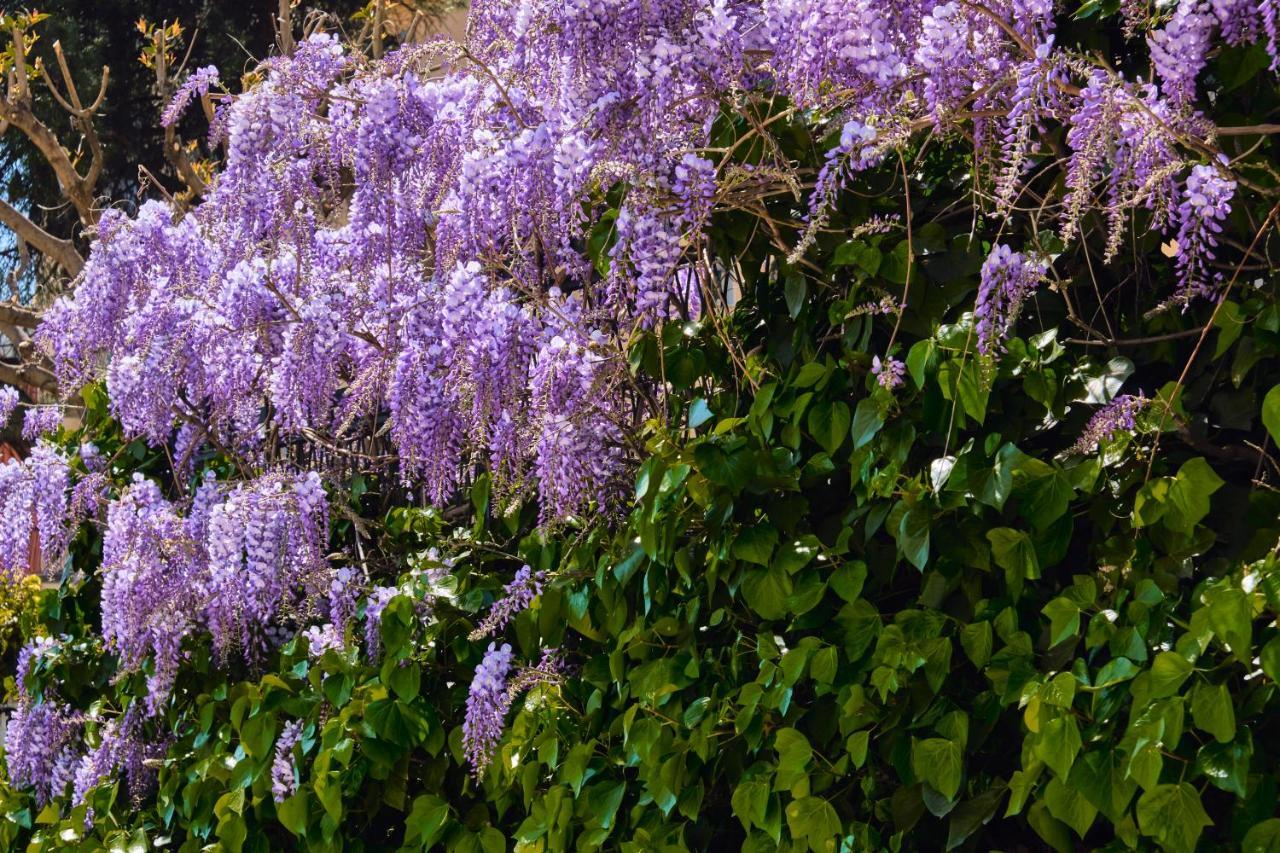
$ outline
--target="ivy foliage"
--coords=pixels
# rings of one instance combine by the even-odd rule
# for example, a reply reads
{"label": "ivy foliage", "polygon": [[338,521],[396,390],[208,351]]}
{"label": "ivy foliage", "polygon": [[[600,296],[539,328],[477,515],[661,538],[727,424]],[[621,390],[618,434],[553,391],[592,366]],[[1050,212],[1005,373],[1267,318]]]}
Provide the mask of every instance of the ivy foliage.
{"label": "ivy foliage", "polygon": [[[969,219],[964,144],[926,141],[859,179],[800,263],[768,224],[794,215],[794,199],[768,200],[760,210],[718,211],[705,257],[739,272],[731,311],[638,334],[629,352],[636,384],[660,396],[663,413],[642,426],[633,504],[624,519],[539,528],[533,505],[500,512],[481,476],[464,519],[398,502],[396,484],[357,474],[335,498],[334,540],[361,539],[376,570],[400,572],[408,590],[385,607],[376,661],[354,647],[312,659],[300,634],[259,670],[223,666],[195,642],[153,736],[168,743],[154,794],[135,802],[122,781],[101,786],[79,807],[57,800],[40,810],[25,791],[0,787],[0,842],[8,849],[225,849],[673,850],[1050,849],[1270,850],[1278,844],[1280,505],[1273,448],[1280,439],[1280,311],[1269,266],[1213,303],[1149,314],[1160,296],[1139,282],[1171,278],[1173,262],[1156,237],[1137,228],[1125,269],[1092,265],[1079,245],[1054,261],[1055,282],[1038,293],[997,360],[978,355],[969,305],[1002,222]],[[560,646],[573,668],[561,682],[540,684],[517,702],[494,763],[474,779],[461,743],[468,684],[484,648],[468,638],[516,566],[526,563],[549,576],[542,594],[505,631],[523,660]],[[29,677],[81,708],[123,708],[143,695],[146,673],[119,678],[96,633],[98,533],[85,524],[43,626],[67,639]],[[85,424],[66,444],[92,439],[111,459],[116,489],[137,472],[170,477],[163,454],[124,439],[92,387]],[[725,116],[717,141],[749,164],[762,153],[751,128],[767,120],[789,156],[816,169],[814,132],[775,104],[776,116]],[[1214,73],[1234,80],[1221,108],[1259,122],[1276,104],[1252,52],[1223,50]],[[1155,400],[1136,426],[1087,454],[1070,450],[1095,407],[1135,389]],[[277,737],[290,720],[304,725],[291,755],[298,792],[276,804],[270,786]],[[1272,202],[1246,193],[1232,215],[1232,237],[1246,246]],[[1127,344],[1081,345],[1079,321],[1096,309]],[[903,358],[906,384],[887,391],[871,371],[875,352]],[[589,247],[602,268],[612,239],[606,215]],[[886,295],[908,306],[900,319],[871,309]],[[1026,236],[1047,254],[1063,250],[1048,230]],[[1269,139],[1242,137],[1241,152],[1275,153]]]}

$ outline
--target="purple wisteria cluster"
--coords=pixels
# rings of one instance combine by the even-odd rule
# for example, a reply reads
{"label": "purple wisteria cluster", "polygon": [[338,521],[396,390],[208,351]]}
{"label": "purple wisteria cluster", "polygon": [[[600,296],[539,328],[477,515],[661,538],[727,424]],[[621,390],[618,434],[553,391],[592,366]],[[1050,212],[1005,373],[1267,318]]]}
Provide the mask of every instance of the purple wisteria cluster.
{"label": "purple wisteria cluster", "polygon": [[478,776],[487,768],[502,737],[505,725],[505,716],[510,706],[507,683],[512,664],[513,653],[510,644],[497,645],[491,642],[481,662],[476,669],[469,690],[464,726],[463,745],[473,772]]}
{"label": "purple wisteria cluster", "polygon": [[138,475],[129,489],[109,506],[103,544],[101,604],[103,636],[126,670],[140,668],[149,657],[154,663],[148,682],[147,709],[154,712],[167,700],[182,658],[184,640],[197,631],[211,632],[215,650],[224,658],[235,650],[251,661],[261,656],[274,641],[270,628],[283,618],[321,616],[329,601],[325,593],[334,572],[323,554],[328,534],[328,504],[317,475],[268,475],[252,481],[228,484],[209,478],[198,489],[187,512],[164,498],[157,484]]}
{"label": "purple wisteria cluster", "polygon": [[[402,479],[438,505],[451,501],[480,468],[492,473],[498,499],[539,498],[545,523],[619,505],[625,494],[625,425],[635,417],[622,352],[630,329],[699,313],[706,283],[697,261],[702,231],[723,187],[720,157],[704,153],[726,92],[768,88],[818,116],[836,138],[808,205],[814,232],[839,185],[921,129],[972,126],[976,176],[1005,208],[1016,203],[1025,170],[1046,157],[1037,130],[1055,122],[1067,128],[1068,163],[1062,235],[1070,240],[1084,211],[1102,207],[1116,242],[1129,210],[1146,206],[1161,226],[1185,231],[1179,265],[1197,294],[1213,286],[1201,271],[1215,250],[1211,234],[1230,193],[1211,193],[1180,151],[1179,134],[1203,138],[1197,86],[1207,38],[1274,43],[1270,0],[1183,1],[1151,37],[1157,79],[1129,80],[1102,68],[1089,77],[1076,58],[1055,46],[1053,4],[1042,0],[1004,0],[984,5],[926,0],[898,3],[890,14],[863,0],[661,0],[618,15],[585,2],[473,3],[466,52],[446,43],[405,46],[376,61],[353,55],[333,35],[317,34],[260,67],[256,87],[220,102],[218,122],[228,153],[205,198],[184,214],[159,201],[144,205],[133,218],[107,210],[76,292],[51,308],[40,338],[67,389],[103,375],[113,411],[129,434],[178,447],[185,461],[204,441],[250,459],[263,460],[280,439],[346,441],[386,425]],[[995,348],[1033,277],[1027,269],[991,269],[1004,277],[978,306],[985,350]],[[589,233],[613,188],[622,188],[606,264],[588,253]],[[173,100],[166,120],[216,82],[216,71],[194,72]],[[788,165],[763,163],[753,174],[776,174]]]}
{"label": "purple wisteria cluster", "polygon": [[32,788],[39,805],[66,793],[74,778],[75,769],[81,758],[79,749],[83,736],[83,717],[55,700],[34,701],[25,695],[6,722],[5,751],[9,781],[15,786]]}
{"label": "purple wisteria cluster", "polygon": [[11,386],[0,386],[0,426],[6,424],[16,409],[20,401],[20,395],[18,389]]}
{"label": "purple wisteria cluster", "polygon": [[505,595],[494,602],[485,618],[469,636],[473,641],[496,635],[517,615],[528,608],[534,599],[541,594],[545,573],[540,571],[535,572],[529,565],[524,565],[516,574],[511,582],[504,587]]}
{"label": "purple wisteria cluster", "polygon": [[74,804],[82,803],[92,789],[105,780],[124,779],[133,797],[142,797],[155,781],[155,771],[146,762],[163,755],[170,739],[143,731],[147,717],[141,704],[132,704],[120,714],[85,713],[70,706],[52,688],[34,691],[29,678],[33,664],[43,656],[60,653],[60,642],[49,638],[37,638],[23,648],[19,655],[16,703],[6,723],[4,750],[8,781],[15,786],[31,789],[38,804],[70,794]]}
{"label": "purple wisteria cluster", "polygon": [[[329,507],[320,473],[339,456],[384,460],[407,489],[440,506],[456,501],[480,470],[491,474],[495,504],[535,498],[545,526],[616,510],[627,498],[628,430],[648,411],[629,374],[625,350],[634,330],[698,318],[716,274],[704,251],[711,212],[744,181],[781,180],[811,226],[791,255],[799,262],[846,182],[868,168],[911,168],[890,153],[922,130],[972,139],[974,192],[1001,215],[1020,209],[1030,169],[1066,158],[1059,235],[1069,244],[1094,212],[1107,223],[1109,258],[1137,210],[1177,241],[1178,299],[1210,295],[1220,286],[1213,255],[1237,185],[1184,139],[1211,140],[1199,82],[1216,38],[1234,45],[1262,42],[1276,61],[1276,0],[1180,0],[1149,35],[1154,77],[1096,67],[1055,43],[1055,5],[1047,0],[893,0],[662,0],[620,5],[577,0],[475,0],[465,49],[445,42],[404,46],[375,61],[348,51],[336,36],[318,32],[256,70],[252,89],[220,100],[210,135],[227,152],[205,195],[189,209],[151,200],[133,214],[104,210],[75,292],[52,305],[37,336],[67,393],[101,379],[124,434],[167,449],[185,486],[204,450],[215,448],[243,472],[234,480],[203,479],[188,496],[168,496],[141,476],[113,498],[98,454],[80,453],[89,475],[71,486],[68,461],[41,438],[61,422],[56,406],[29,407],[22,430],[36,445],[28,460],[0,465],[0,570],[27,571],[36,541],[45,564],[60,557],[82,512],[103,518],[102,635],[125,671],[148,671],[148,700],[103,721],[27,696],[17,731],[40,749],[15,777],[52,797],[72,786],[78,798],[119,768],[143,779],[140,733],[171,695],[189,637],[208,631],[218,655],[255,661],[295,627],[306,625],[313,655],[342,644],[366,581],[327,561]],[[780,96],[810,121],[829,149],[807,200],[789,161],[735,167],[709,136],[717,119],[748,91]],[[492,761],[514,693],[558,673],[556,659],[518,669],[509,645],[490,643],[470,689],[463,743],[476,774]],[[974,314],[979,351],[994,358],[1047,269],[1042,259],[998,243],[984,264]],[[524,566],[476,632],[494,635],[539,594],[543,577]],[[1142,398],[1120,398],[1094,417],[1081,440],[1091,447],[1133,424]],[[164,114],[166,126],[218,82],[208,67],[187,79]],[[364,608],[366,652],[376,656],[381,615],[399,587],[374,587]],[[272,775],[277,798],[292,790],[292,741],[282,734]],[[885,389],[903,383],[904,364],[886,353],[873,370]],[[0,420],[13,415],[18,393],[0,388]],[[605,247],[593,229],[611,215]]]}
{"label": "purple wisteria cluster", "polygon": [[1134,431],[1137,426],[1137,417],[1151,403],[1150,399],[1142,395],[1126,395],[1116,397],[1093,414],[1079,437],[1068,451],[1074,454],[1085,454],[1092,453],[1103,443],[1109,441],[1121,433]]}
{"label": "purple wisteria cluster", "polygon": [[73,522],[70,503],[71,477],[69,463],[57,447],[40,440],[24,460],[11,459],[0,464],[0,570],[16,575],[59,566],[70,537]]}
{"label": "purple wisteria cluster", "polygon": [[1213,295],[1222,277],[1221,272],[1210,268],[1210,262],[1218,245],[1217,235],[1222,232],[1222,224],[1229,214],[1236,185],[1223,171],[1210,165],[1196,165],[1187,179],[1178,212],[1179,225],[1176,264],[1179,274],[1179,283],[1172,300],[1184,306],[1196,297]]}
{"label": "purple wisteria cluster", "polygon": [[982,266],[980,284],[974,314],[978,349],[983,355],[990,356],[997,352],[1025,302],[1046,274],[1044,264],[1012,250],[1008,245],[996,244]]}
{"label": "purple wisteria cluster", "polygon": [[205,66],[192,72],[174,94],[162,114],[161,125],[168,128],[175,123],[191,103],[207,95],[212,87],[220,82],[219,70],[214,66]]}
{"label": "purple wisteria cluster", "polygon": [[301,736],[304,721],[295,720],[286,723],[277,739],[271,770],[271,788],[274,801],[280,803],[297,791],[297,774],[293,757],[293,751]]}
{"label": "purple wisteria cluster", "polygon": [[474,775],[480,777],[492,761],[503,734],[506,715],[517,697],[539,684],[560,683],[564,672],[564,662],[558,649],[545,649],[537,665],[513,667],[513,653],[510,645],[490,643],[470,685],[463,731],[463,747]]}

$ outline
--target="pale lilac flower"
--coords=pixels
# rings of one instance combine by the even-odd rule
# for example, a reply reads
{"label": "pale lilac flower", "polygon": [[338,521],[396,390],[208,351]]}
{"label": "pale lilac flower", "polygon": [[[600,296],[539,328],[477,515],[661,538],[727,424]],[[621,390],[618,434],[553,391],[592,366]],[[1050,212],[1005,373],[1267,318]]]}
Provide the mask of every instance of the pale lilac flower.
{"label": "pale lilac flower", "polygon": [[1075,454],[1088,454],[1097,449],[1101,443],[1109,441],[1121,432],[1132,432],[1137,426],[1136,418],[1152,401],[1141,395],[1120,395],[1093,414],[1079,437],[1068,452]]}
{"label": "pale lilac flower", "polygon": [[274,757],[271,768],[271,784],[272,796],[276,803],[280,803],[296,792],[298,780],[293,757],[293,750],[300,738],[303,726],[301,719],[286,723],[277,739]]}
{"label": "pale lilac flower", "polygon": [[463,745],[473,774],[479,777],[490,763],[504,730],[506,713],[512,703],[506,686],[512,663],[512,649],[508,643],[498,647],[491,642],[482,661],[476,670],[470,687],[464,726]]}
{"label": "pale lilac flower", "polygon": [[534,572],[529,565],[524,565],[504,588],[505,595],[493,603],[487,616],[470,635],[470,639],[474,641],[497,634],[518,614],[529,607],[535,597],[541,594],[545,573],[541,571]]}
{"label": "pale lilac flower", "polygon": [[872,374],[876,376],[878,384],[887,390],[893,390],[903,384],[906,368],[905,364],[898,359],[891,356],[882,361],[879,356],[873,356],[872,365]]}

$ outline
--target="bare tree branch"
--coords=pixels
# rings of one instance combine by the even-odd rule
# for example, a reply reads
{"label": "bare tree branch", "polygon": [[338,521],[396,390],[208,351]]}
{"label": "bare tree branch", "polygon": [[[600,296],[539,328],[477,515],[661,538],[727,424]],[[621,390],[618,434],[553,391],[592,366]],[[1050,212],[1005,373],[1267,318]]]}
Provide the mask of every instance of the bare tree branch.
{"label": "bare tree branch", "polygon": [[89,108],[84,108],[80,101],[60,46],[55,44],[55,51],[68,88],[66,98],[57,90],[41,62],[36,66],[57,100],[72,116],[90,148],[91,162],[88,173],[82,176],[77,169],[70,153],[49,127],[42,122],[33,111],[30,84],[26,70],[27,66],[25,36],[21,28],[15,27],[10,34],[14,50],[14,65],[4,97],[0,98],[0,126],[17,128],[36,146],[57,177],[62,192],[75,208],[82,223],[89,226],[97,222],[97,213],[94,203],[94,188],[102,168],[103,154],[101,144],[93,127],[92,116],[103,100],[109,70],[104,67],[99,96]]}
{"label": "bare tree branch", "polygon": [[71,240],[57,237],[51,234],[4,200],[0,198],[0,222],[12,230],[21,241],[35,248],[63,269],[70,278],[76,276],[83,267],[84,261]]}

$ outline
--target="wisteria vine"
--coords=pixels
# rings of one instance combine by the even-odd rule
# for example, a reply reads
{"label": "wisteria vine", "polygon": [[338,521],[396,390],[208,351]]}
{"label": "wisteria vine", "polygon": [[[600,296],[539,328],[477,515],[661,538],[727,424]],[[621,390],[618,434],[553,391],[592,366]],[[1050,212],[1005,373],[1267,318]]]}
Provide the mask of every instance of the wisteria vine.
{"label": "wisteria vine", "polygon": [[[208,633],[219,657],[261,658],[287,629],[304,630],[313,657],[340,648],[365,595],[365,645],[375,653],[379,618],[397,588],[374,586],[328,560],[329,512],[324,465],[299,469],[287,451],[308,446],[331,458],[357,438],[374,443],[398,482],[425,501],[448,507],[482,470],[491,476],[496,501],[536,500],[545,526],[615,509],[625,501],[629,429],[659,389],[635,389],[624,353],[633,330],[698,319],[715,302],[716,273],[700,254],[711,213],[744,187],[791,189],[808,228],[792,249],[799,260],[844,183],[923,130],[968,133],[974,143],[974,184],[1003,216],[1016,207],[1049,124],[1066,128],[1059,237],[1069,244],[1094,212],[1108,224],[1107,259],[1139,210],[1176,245],[1177,286],[1168,298],[1182,306],[1220,292],[1214,256],[1238,186],[1228,164],[1200,150],[1212,134],[1199,85],[1215,37],[1232,44],[1261,42],[1278,62],[1276,20],[1270,0],[1183,1],[1147,36],[1154,74],[1123,76],[1055,43],[1054,5],[1046,0],[971,2],[832,0],[670,0],[639,4],[475,2],[466,44],[409,45],[371,61],[322,32],[262,64],[259,84],[238,95],[212,95],[217,69],[195,71],[164,112],[169,126],[196,97],[218,100],[213,139],[226,156],[206,196],[189,209],[151,200],[132,217],[106,210],[74,293],[51,308],[39,335],[66,392],[101,379],[125,434],[170,451],[189,493],[171,497],[145,477],[109,496],[94,452],[82,449],[83,477],[44,438],[62,423],[56,407],[26,408],[23,435],[37,444],[28,461],[0,464],[0,569],[30,570],[33,535],[45,566],[64,553],[72,527],[86,514],[103,519],[102,633],[126,671],[148,670],[147,705],[100,724],[94,748],[76,752],[85,719],[51,699],[25,701],[11,725],[10,775],[46,799],[72,787],[79,797],[113,768],[141,766],[138,727],[170,698],[189,636]],[[711,150],[709,132],[719,113],[752,91],[784,96],[834,140],[808,190],[785,162],[736,172]],[[978,350],[993,359],[1050,267],[1030,246],[991,245],[972,318]],[[511,698],[512,669],[550,679],[555,663],[519,670],[508,645],[495,638],[471,684],[464,747],[477,773],[491,761]],[[525,565],[474,635],[494,638],[540,591],[544,576]],[[1074,449],[1085,453],[1133,423],[1145,400],[1124,397],[1096,417]],[[272,779],[278,801],[291,792],[296,725],[279,741]],[[202,448],[239,463],[236,479],[189,481]],[[874,360],[876,381],[891,391],[904,383],[905,363],[887,352]],[[612,197],[617,203],[607,252],[593,254],[588,244]],[[2,390],[0,417],[16,411],[17,392]]]}

